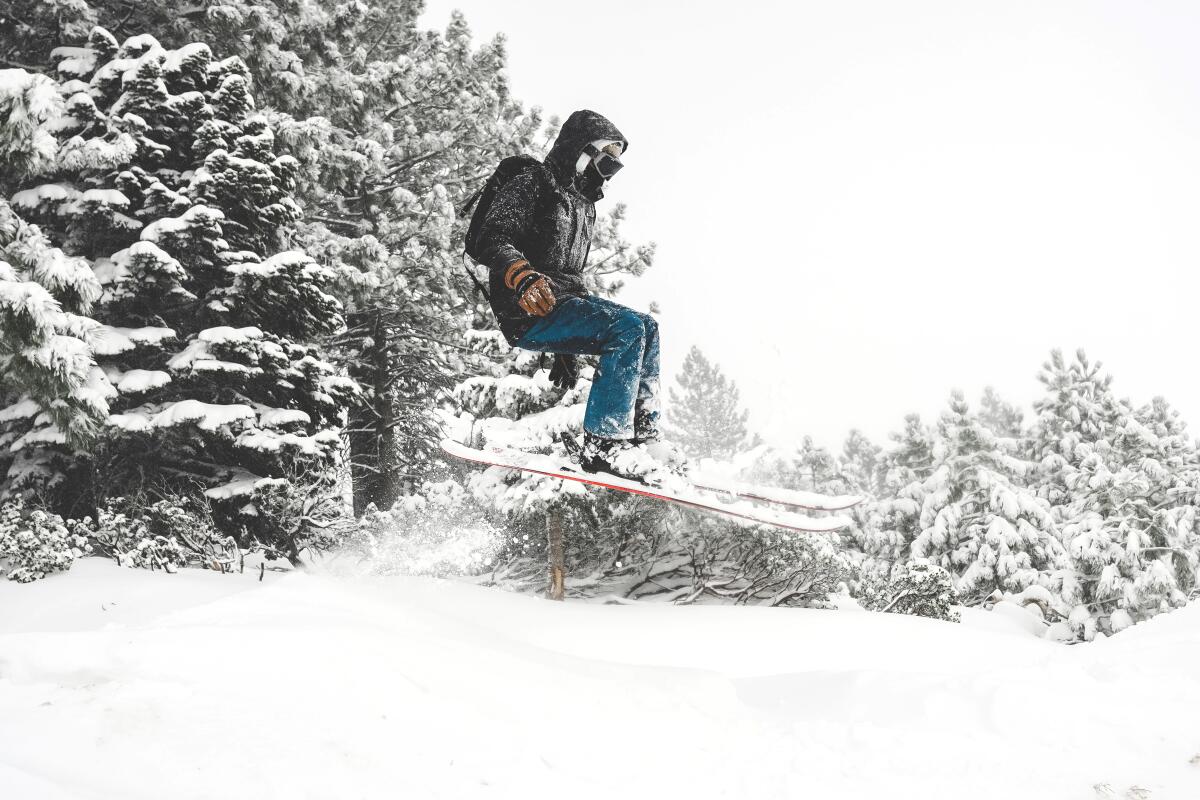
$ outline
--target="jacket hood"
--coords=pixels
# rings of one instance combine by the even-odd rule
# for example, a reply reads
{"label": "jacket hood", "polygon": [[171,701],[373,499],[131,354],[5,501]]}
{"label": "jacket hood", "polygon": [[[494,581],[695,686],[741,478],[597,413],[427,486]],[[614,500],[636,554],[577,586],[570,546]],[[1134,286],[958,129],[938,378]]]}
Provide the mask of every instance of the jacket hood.
{"label": "jacket hood", "polygon": [[593,141],[602,139],[622,142],[623,151],[628,150],[628,141],[620,131],[608,119],[596,112],[584,109],[573,112],[562,125],[554,144],[545,160],[552,170],[561,186],[569,186],[573,182],[575,174],[575,165],[587,144]]}

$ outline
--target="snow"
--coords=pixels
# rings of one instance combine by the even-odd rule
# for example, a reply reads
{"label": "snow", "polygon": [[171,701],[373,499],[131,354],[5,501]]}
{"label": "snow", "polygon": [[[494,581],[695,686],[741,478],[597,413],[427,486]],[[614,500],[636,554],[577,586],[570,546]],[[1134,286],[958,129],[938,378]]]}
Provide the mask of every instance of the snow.
{"label": "snow", "polygon": [[80,197],[78,202],[83,203],[88,203],[100,205],[109,205],[121,207],[127,207],[129,204],[129,200],[123,193],[118,190],[112,189],[89,189],[84,191]]}
{"label": "snow", "polygon": [[258,406],[259,424],[266,428],[274,428],[297,424],[307,424],[311,422],[311,418],[308,413],[297,409],[287,409]]}
{"label": "snow", "polygon": [[14,206],[30,209],[36,209],[43,203],[73,200],[81,194],[75,187],[65,183],[49,183],[39,185],[30,189],[19,191],[12,195],[11,201]]}
{"label": "snow", "polygon": [[234,328],[230,326],[218,326],[202,330],[198,335],[200,341],[212,343],[233,343],[259,339],[263,338],[263,332],[255,326],[250,326],[239,328]]}
{"label": "snow", "polygon": [[13,404],[0,410],[0,423],[8,422],[19,419],[25,419],[33,417],[42,411],[41,406],[35,401],[26,397]]}
{"label": "snow", "polygon": [[179,72],[185,60],[195,57],[203,57],[205,61],[211,60],[212,54],[208,45],[201,42],[191,42],[176,49],[166,51],[163,63],[163,72]]}
{"label": "snow", "polygon": [[60,59],[57,65],[57,71],[66,75],[75,75],[80,76],[89,74],[96,68],[97,52],[87,47],[60,46],[55,48],[51,52],[51,58]]}
{"label": "snow", "polygon": [[1108,640],[1069,648],[1034,638],[1002,616],[970,611],[962,625],[864,612],[626,603],[552,602],[454,581],[407,577],[348,577],[323,571],[230,575],[190,570],[173,575],[121,568],[106,560],[84,559],[69,572],[30,585],[0,582],[0,775],[7,797],[36,798],[522,797],[867,798],[874,800],[1094,800],[1101,784],[1123,797],[1136,784],[1153,800],[1184,800],[1200,796],[1200,769],[1187,763],[1200,751],[1191,710],[1200,707],[1200,604],[1156,618]]}
{"label": "snow", "polygon": [[202,205],[196,205],[188,209],[180,217],[164,218],[158,219],[145,227],[141,234],[140,239],[159,243],[164,236],[176,236],[187,232],[196,225],[202,225],[224,219],[224,215],[219,209],[215,209]]}
{"label": "snow", "polygon": [[[271,277],[286,272],[289,267],[300,267],[307,271],[315,269],[321,271],[304,251],[291,250],[278,253],[258,263],[252,262],[228,265],[227,270],[232,275],[250,275],[260,277]],[[234,161],[243,161],[249,164],[263,166],[258,162],[246,159],[236,159],[230,158]]]}
{"label": "snow", "polygon": [[238,469],[233,471],[233,477],[227,483],[205,490],[205,495],[216,500],[228,499],[234,497],[251,495],[256,489],[261,488],[278,479],[265,478],[254,474],[246,470]]}
{"label": "snow", "polygon": [[263,452],[276,452],[284,448],[288,448],[309,456],[317,456],[335,450],[341,439],[336,431],[322,430],[311,436],[291,433],[280,433],[269,430],[249,430],[239,435],[236,444]]}
{"label": "snow", "polygon": [[100,325],[90,343],[93,353],[100,355],[115,355],[133,349],[139,344],[158,345],[164,340],[176,336],[174,329],[163,327],[153,327],[131,328]]}
{"label": "snow", "polygon": [[111,272],[113,276],[127,276],[132,274],[131,266],[135,258],[155,262],[159,272],[175,277],[181,280],[186,279],[188,273],[182,266],[180,262],[153,242],[141,240],[135,242],[128,247],[120,250],[113,254]]}
{"label": "snow", "polygon": [[139,394],[166,385],[172,380],[168,373],[158,370],[134,369],[123,372],[113,368],[107,371],[107,377],[121,394]]}
{"label": "snow", "polygon": [[153,407],[133,410],[127,413],[110,415],[110,423],[121,429],[132,432],[144,432],[156,428],[166,428],[186,424],[193,424],[204,430],[212,431],[241,419],[254,418],[254,412],[249,406],[238,404],[211,404],[192,399],[169,404],[160,409]]}
{"label": "snow", "polygon": [[261,339],[263,334],[261,330],[255,327],[246,327],[237,329],[227,326],[220,326],[199,331],[196,339],[189,343],[186,348],[169,360],[167,367],[173,370],[190,369],[196,371],[221,372],[234,372],[250,374],[261,374],[263,369],[235,362],[229,362],[213,357],[210,344],[229,344]]}

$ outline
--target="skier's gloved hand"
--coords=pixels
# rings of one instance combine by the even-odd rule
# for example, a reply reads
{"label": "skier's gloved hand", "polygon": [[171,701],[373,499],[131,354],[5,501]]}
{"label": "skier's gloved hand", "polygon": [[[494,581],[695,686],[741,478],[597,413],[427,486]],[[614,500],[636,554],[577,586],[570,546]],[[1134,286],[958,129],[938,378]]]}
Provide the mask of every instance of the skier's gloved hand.
{"label": "skier's gloved hand", "polygon": [[556,354],[549,375],[550,380],[558,389],[569,390],[576,386],[578,378],[578,366],[576,357],[568,354]]}
{"label": "skier's gloved hand", "polygon": [[556,302],[549,279],[539,273],[531,271],[519,284],[516,289],[518,296],[518,305],[529,314],[536,316],[546,316],[553,308]]}
{"label": "skier's gloved hand", "polygon": [[556,302],[549,279],[531,268],[527,261],[521,260],[509,266],[505,275],[505,282],[516,294],[518,304],[525,312],[534,316],[545,316],[552,310]]}

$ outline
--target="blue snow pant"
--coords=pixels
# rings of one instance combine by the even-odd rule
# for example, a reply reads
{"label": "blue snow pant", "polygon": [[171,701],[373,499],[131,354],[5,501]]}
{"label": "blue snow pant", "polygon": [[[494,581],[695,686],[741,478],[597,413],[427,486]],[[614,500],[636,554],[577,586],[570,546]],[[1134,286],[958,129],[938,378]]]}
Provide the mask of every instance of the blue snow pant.
{"label": "blue snow pant", "polygon": [[658,324],[652,317],[600,297],[589,296],[561,298],[548,315],[539,318],[516,342],[517,346],[527,350],[576,355],[599,355],[600,359],[588,399],[584,421],[584,429],[597,437],[628,439],[635,435],[634,421],[635,410],[648,429],[657,425],[660,363]]}

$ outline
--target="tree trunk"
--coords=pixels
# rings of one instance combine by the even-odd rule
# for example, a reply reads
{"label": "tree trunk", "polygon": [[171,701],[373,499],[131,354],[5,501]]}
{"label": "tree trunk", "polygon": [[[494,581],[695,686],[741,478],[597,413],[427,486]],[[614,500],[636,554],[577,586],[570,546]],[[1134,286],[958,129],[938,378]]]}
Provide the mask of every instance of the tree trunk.
{"label": "tree trunk", "polygon": [[370,503],[382,510],[390,509],[400,494],[400,482],[393,477],[397,466],[396,424],[389,381],[391,368],[389,333],[385,320],[379,312],[373,310],[371,322],[372,346],[364,351],[358,368],[351,364],[351,375],[372,389],[371,406],[352,409],[349,416],[351,467],[355,516],[361,515]]}
{"label": "tree trunk", "polygon": [[553,509],[547,517],[548,554],[549,558],[549,583],[547,594],[549,599],[561,601],[565,599],[565,575],[563,537],[563,526],[561,512]]}

